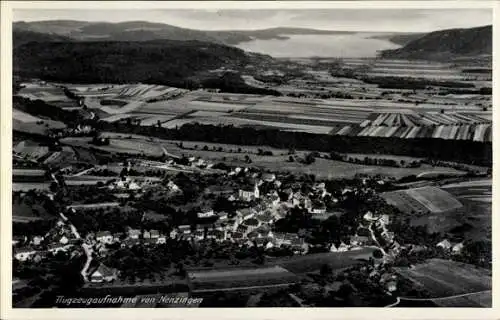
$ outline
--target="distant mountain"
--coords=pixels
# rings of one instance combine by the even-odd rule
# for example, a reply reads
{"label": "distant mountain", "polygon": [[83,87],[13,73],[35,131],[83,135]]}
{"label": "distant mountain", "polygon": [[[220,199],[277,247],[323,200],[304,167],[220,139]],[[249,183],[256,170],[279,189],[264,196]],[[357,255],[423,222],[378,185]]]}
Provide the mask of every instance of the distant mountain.
{"label": "distant mountain", "polygon": [[92,22],[65,20],[54,20],[52,21],[20,22],[13,23],[13,31],[26,31],[46,34],[63,36],[80,41],[139,41],[162,40],[180,40],[187,41],[191,40],[220,43],[232,45],[255,39],[287,39],[286,35],[335,34],[353,33],[351,32],[321,30],[298,28],[274,28],[258,30],[238,31],[225,30],[217,31],[206,31],[183,28],[161,23],[154,23],[143,21],[134,21],[117,23],[99,22]]}
{"label": "distant mountain", "polygon": [[420,38],[426,34],[424,33],[387,33],[385,34],[372,36],[371,38],[387,40],[393,43],[398,45],[403,46],[414,40]]}
{"label": "distant mountain", "polygon": [[437,31],[429,33],[409,42],[401,48],[381,51],[380,58],[401,59],[441,60],[465,57],[471,57],[485,55],[492,56],[492,25],[466,29],[452,29]]}

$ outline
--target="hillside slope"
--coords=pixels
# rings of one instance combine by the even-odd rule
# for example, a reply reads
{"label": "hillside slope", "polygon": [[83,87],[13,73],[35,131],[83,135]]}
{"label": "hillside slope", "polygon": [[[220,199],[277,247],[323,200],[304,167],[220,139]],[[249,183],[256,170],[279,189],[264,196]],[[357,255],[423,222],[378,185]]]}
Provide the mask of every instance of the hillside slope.
{"label": "hillside slope", "polygon": [[32,31],[20,30],[14,30],[13,33],[13,46],[14,48],[27,43],[32,42],[46,43],[50,42],[71,41],[71,39],[67,37],[61,35],[53,34],[41,33]]}
{"label": "hillside slope", "polygon": [[203,75],[204,80],[211,70],[222,68],[231,69],[238,71],[250,64],[257,65],[272,63],[273,59],[267,56],[250,54],[240,49],[219,44],[195,41],[179,41],[158,40],[138,42],[85,42],[81,41],[59,42],[30,42],[14,47],[13,64],[14,75],[24,78],[38,78],[50,81],[77,83],[152,83],[183,87],[189,86]]}
{"label": "hillside slope", "polygon": [[492,25],[467,29],[453,29],[431,32],[408,43],[403,47],[398,49],[381,51],[380,58],[399,59],[411,59],[438,60],[465,57],[471,57],[481,55],[492,55]]}

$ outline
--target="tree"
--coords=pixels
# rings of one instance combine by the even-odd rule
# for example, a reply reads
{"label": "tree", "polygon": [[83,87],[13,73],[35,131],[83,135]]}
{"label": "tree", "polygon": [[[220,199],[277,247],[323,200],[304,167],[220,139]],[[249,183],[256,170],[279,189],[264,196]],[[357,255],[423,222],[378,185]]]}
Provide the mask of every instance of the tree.
{"label": "tree", "polygon": [[307,155],[305,159],[305,163],[309,165],[310,164],[314,163],[316,159],[314,153],[311,153],[307,154]]}
{"label": "tree", "polygon": [[331,275],[333,271],[331,266],[328,264],[323,264],[320,269],[320,275],[323,277],[329,276]]}

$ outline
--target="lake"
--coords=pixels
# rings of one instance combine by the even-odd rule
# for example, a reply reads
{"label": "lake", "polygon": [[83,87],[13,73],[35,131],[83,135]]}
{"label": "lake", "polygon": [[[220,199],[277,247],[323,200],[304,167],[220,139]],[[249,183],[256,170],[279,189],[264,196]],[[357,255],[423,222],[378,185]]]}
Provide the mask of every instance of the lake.
{"label": "lake", "polygon": [[261,53],[270,55],[274,57],[313,57],[311,56],[324,57],[355,58],[368,58],[377,56],[377,50],[395,49],[401,46],[384,39],[374,39],[373,36],[380,35],[375,33],[355,33],[353,34],[323,35],[286,35],[290,39],[282,40],[275,39],[267,40],[256,40],[240,43],[236,46],[247,51]]}

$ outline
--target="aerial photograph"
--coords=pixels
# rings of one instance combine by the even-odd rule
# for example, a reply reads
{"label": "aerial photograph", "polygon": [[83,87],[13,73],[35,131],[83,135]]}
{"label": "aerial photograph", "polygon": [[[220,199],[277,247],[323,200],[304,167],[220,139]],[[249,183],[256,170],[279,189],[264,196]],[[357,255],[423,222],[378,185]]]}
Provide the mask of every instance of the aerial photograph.
{"label": "aerial photograph", "polygon": [[12,256],[12,308],[256,308],[269,307],[492,308],[492,9],[416,9],[412,8],[260,9],[250,9],[14,9],[12,27]]}

